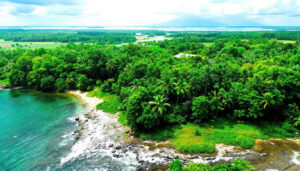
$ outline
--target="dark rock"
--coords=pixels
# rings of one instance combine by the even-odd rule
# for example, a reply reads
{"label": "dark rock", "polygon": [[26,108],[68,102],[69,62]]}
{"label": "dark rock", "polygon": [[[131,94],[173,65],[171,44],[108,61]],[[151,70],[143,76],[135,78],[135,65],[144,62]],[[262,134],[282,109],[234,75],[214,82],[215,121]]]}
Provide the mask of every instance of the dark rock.
{"label": "dark rock", "polygon": [[178,159],[180,157],[177,155],[173,157],[175,158],[173,159]]}
{"label": "dark rock", "polygon": [[123,148],[119,145],[114,148],[117,149],[117,150]]}
{"label": "dark rock", "polygon": [[109,147],[113,147],[113,144],[109,144]]}
{"label": "dark rock", "polygon": [[80,119],[79,118],[75,118],[75,121],[79,121]]}
{"label": "dark rock", "polygon": [[217,158],[213,157],[206,157],[205,160],[215,160]]}
{"label": "dark rock", "polygon": [[78,134],[75,138],[75,140],[79,140],[82,135],[81,131],[80,133],[79,131]]}
{"label": "dark rock", "polygon": [[126,153],[127,151],[127,149],[123,149],[122,152],[122,153]]}
{"label": "dark rock", "polygon": [[170,160],[174,159],[173,158],[173,157],[168,156],[164,157]]}
{"label": "dark rock", "polygon": [[144,163],[144,160],[139,160],[138,163]]}
{"label": "dark rock", "polygon": [[113,157],[118,158],[119,158],[119,155],[117,154],[113,154]]}
{"label": "dark rock", "polygon": [[117,150],[112,150],[112,153],[115,153],[116,151]]}
{"label": "dark rock", "polygon": [[196,156],[192,156],[188,157],[188,159],[196,159],[198,157]]}
{"label": "dark rock", "polygon": [[145,169],[143,167],[139,166],[135,169],[138,171],[144,171]]}

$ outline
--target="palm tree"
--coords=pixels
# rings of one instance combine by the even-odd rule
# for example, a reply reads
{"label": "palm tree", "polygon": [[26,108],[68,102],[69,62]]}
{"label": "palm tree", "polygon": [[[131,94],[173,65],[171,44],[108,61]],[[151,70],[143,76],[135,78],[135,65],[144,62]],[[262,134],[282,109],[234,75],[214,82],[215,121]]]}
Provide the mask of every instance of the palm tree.
{"label": "palm tree", "polygon": [[272,103],[273,97],[271,93],[268,92],[264,94],[263,95],[261,98],[262,99],[261,104],[263,104],[264,109],[265,109]]}
{"label": "palm tree", "polygon": [[110,61],[106,63],[106,69],[110,74],[111,76],[112,74],[113,69],[114,71],[115,66],[113,62]]}
{"label": "palm tree", "polygon": [[173,91],[176,92],[177,96],[177,104],[178,102],[178,98],[181,97],[185,97],[189,95],[190,93],[190,86],[187,82],[182,80],[181,78],[178,82],[173,83]]}
{"label": "palm tree", "polygon": [[221,109],[221,111],[224,110],[223,104],[221,102],[221,98],[217,92],[215,91],[211,91],[213,92],[208,93],[210,97],[211,105],[213,106],[211,106],[214,111],[215,109],[215,117],[219,116],[218,115],[218,113]]}
{"label": "palm tree", "polygon": [[170,95],[172,88],[172,79],[166,79],[168,80],[163,80],[160,86],[160,87],[164,94],[168,97]]}
{"label": "palm tree", "polygon": [[159,95],[153,97],[154,99],[154,101],[149,101],[148,103],[152,106],[152,110],[155,112],[159,112],[160,115],[164,114],[167,110],[167,107],[171,107],[172,106],[168,103],[166,103],[167,99],[166,97]]}

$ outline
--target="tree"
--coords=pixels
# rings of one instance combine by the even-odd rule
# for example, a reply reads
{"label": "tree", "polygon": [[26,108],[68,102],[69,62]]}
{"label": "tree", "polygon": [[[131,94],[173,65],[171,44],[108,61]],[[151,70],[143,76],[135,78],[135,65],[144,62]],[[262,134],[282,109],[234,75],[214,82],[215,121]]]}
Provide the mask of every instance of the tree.
{"label": "tree", "polygon": [[77,83],[76,87],[81,90],[83,91],[87,90],[88,84],[88,80],[86,76],[82,74],[78,76]]}
{"label": "tree", "polygon": [[177,97],[177,104],[180,97],[180,99],[181,99],[186,97],[190,95],[190,86],[185,80],[181,79],[178,80],[180,81],[173,83],[173,93],[176,93]]}
{"label": "tree", "polygon": [[210,103],[209,99],[205,96],[200,96],[193,99],[192,112],[193,110],[192,116],[194,117],[191,117],[197,121],[201,121],[200,122],[209,117],[210,109]]}
{"label": "tree", "polygon": [[55,87],[56,89],[61,92],[66,90],[69,89],[69,86],[65,79],[61,78],[59,78],[56,80]]}
{"label": "tree", "polygon": [[152,111],[153,111],[160,114],[161,115],[162,115],[167,111],[167,107],[171,107],[172,106],[168,103],[166,103],[167,99],[166,97],[159,95],[155,96],[154,97],[154,101],[150,101],[148,102],[152,107]]}
{"label": "tree", "polygon": [[262,104],[264,109],[266,109],[270,105],[274,103],[275,103],[273,99],[273,97],[271,93],[267,92],[266,94],[265,92],[261,98],[261,104]]}
{"label": "tree", "polygon": [[40,87],[42,90],[47,90],[45,91],[50,90],[54,88],[55,81],[55,78],[54,77],[50,75],[50,76],[43,77],[41,80]]}

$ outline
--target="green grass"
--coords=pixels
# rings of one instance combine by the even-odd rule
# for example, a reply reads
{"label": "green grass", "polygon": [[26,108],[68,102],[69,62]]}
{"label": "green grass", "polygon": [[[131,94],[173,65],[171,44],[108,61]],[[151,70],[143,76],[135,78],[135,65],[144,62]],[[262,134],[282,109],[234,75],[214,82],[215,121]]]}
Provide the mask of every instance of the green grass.
{"label": "green grass", "polygon": [[170,170],[171,171],[254,171],[255,169],[249,162],[243,159],[236,159],[231,162],[233,163],[228,163],[224,164],[220,163],[213,166],[207,164],[201,163],[196,163],[192,162],[188,163],[188,165],[184,167],[182,161],[179,160],[181,159],[176,159],[171,162],[169,166]]}
{"label": "green grass", "polygon": [[128,126],[128,121],[125,115],[125,114],[122,113],[124,112],[120,112],[118,115],[118,120],[122,125],[127,126]]}
{"label": "green grass", "polygon": [[54,48],[63,45],[67,44],[65,43],[53,42],[18,42],[8,41],[0,40],[0,47],[3,48],[8,49],[25,48]]}
{"label": "green grass", "polygon": [[174,133],[174,131],[179,127],[172,126],[170,126],[164,129],[158,129],[154,131],[150,132],[136,132],[136,135],[142,139],[148,139],[162,141],[166,140],[173,137]]}
{"label": "green grass", "polygon": [[297,42],[294,40],[277,40],[279,41],[286,44],[288,43],[292,44]]}
{"label": "green grass", "polygon": [[119,101],[119,98],[117,98],[117,99],[109,101],[105,101],[101,103],[100,102],[97,106],[96,105],[97,109],[104,111],[103,112],[114,114],[118,112],[121,105]]}
{"label": "green grass", "polygon": [[255,144],[255,139],[259,138],[264,139],[268,138],[260,129],[255,126],[237,123],[223,122],[217,122],[215,123],[211,123],[204,125],[198,126],[200,125],[192,124],[190,123],[182,126],[182,128],[175,131],[174,136],[170,143],[176,147],[179,151],[193,153],[210,153],[215,151],[215,144],[222,143],[227,145],[231,145],[240,146],[244,148],[252,148]]}
{"label": "green grass", "polygon": [[96,97],[103,100],[103,102],[98,104],[97,107],[97,109],[101,110],[108,113],[114,114],[118,112],[121,105],[119,97],[117,95],[104,92],[98,89],[94,89],[96,90],[89,92],[87,96],[92,97]]}
{"label": "green grass", "polygon": [[7,86],[5,85],[10,85],[10,83],[9,79],[3,79],[5,80],[0,80],[0,84],[4,85]]}
{"label": "green grass", "polygon": [[137,133],[138,136],[143,139],[162,140],[170,139],[170,144],[182,152],[195,153],[211,153],[215,151],[215,145],[219,143],[230,145],[239,146],[245,148],[252,148],[255,144],[255,139],[282,138],[293,137],[293,134],[287,132],[282,126],[282,124],[276,123],[263,123],[255,125],[243,123],[234,122],[223,120],[219,120],[217,121],[212,121],[204,124],[198,125],[191,123],[175,127],[169,127],[152,132],[144,133]]}
{"label": "green grass", "polygon": [[96,89],[92,91],[87,94],[88,97],[96,97],[100,99],[103,99],[105,101],[111,101],[117,99],[118,97],[117,95],[108,93],[107,92],[103,92],[98,88],[96,88]]}

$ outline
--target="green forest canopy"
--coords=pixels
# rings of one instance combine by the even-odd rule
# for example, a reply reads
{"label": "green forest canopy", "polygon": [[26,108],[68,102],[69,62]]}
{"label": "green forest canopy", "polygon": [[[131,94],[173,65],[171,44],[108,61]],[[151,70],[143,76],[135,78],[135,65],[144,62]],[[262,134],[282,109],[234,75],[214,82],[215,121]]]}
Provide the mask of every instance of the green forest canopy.
{"label": "green forest canopy", "polygon": [[[269,34],[259,32],[239,33],[220,32],[213,36],[203,36],[199,33],[187,33],[179,32],[174,34],[178,38],[157,42],[151,42],[140,45],[131,44],[118,47],[109,45],[85,44],[70,44],[53,49],[22,49],[8,50],[0,49],[0,80],[9,80],[13,86],[33,87],[45,91],[60,91],[77,89],[85,91],[92,90],[96,86],[101,86],[103,91],[119,95],[122,105],[121,109],[128,121],[129,126],[135,130],[151,131],[166,125],[179,124],[187,122],[201,123],[212,119],[224,117],[250,121],[265,120],[282,121],[295,127],[299,126],[300,118],[299,106],[300,98],[300,42],[290,43],[284,43],[274,39],[286,35],[283,39],[298,40],[293,37],[299,37],[299,32],[273,32]],[[71,36],[61,40],[59,36],[54,41],[85,41],[80,38],[80,33],[73,33],[78,36]],[[101,41],[102,34],[85,33],[82,35]],[[21,37],[25,37],[29,41],[34,40],[22,35],[18,38],[14,38],[15,34],[8,34],[6,39],[20,41]],[[176,58],[174,55],[181,52],[194,54],[197,56]],[[33,38],[37,35],[60,34],[61,33],[45,33],[32,33]],[[214,43],[207,45],[201,43],[209,40]],[[110,42],[114,42],[115,34],[112,34]],[[132,33],[123,34],[130,39]],[[122,42],[128,40],[122,38]],[[240,35],[249,35],[244,37]]]}

